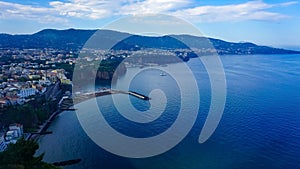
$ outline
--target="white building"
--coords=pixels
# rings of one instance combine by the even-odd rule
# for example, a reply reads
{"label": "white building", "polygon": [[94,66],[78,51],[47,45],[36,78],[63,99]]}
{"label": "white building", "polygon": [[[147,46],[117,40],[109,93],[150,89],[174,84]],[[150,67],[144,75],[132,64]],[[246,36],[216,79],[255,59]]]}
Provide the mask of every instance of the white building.
{"label": "white building", "polygon": [[3,152],[5,149],[6,151],[7,145],[4,139],[4,136],[0,136],[0,152]]}
{"label": "white building", "polygon": [[18,95],[23,98],[27,98],[28,97],[36,94],[37,90],[33,88],[28,88],[20,90]]}
{"label": "white building", "polygon": [[23,125],[19,124],[13,124],[9,126],[9,131],[6,132],[5,141],[6,139],[6,144],[12,143],[15,144],[19,138],[23,136]]}
{"label": "white building", "polygon": [[13,124],[9,125],[9,130],[12,131],[17,131],[18,137],[21,137],[23,134],[23,125],[19,124]]}

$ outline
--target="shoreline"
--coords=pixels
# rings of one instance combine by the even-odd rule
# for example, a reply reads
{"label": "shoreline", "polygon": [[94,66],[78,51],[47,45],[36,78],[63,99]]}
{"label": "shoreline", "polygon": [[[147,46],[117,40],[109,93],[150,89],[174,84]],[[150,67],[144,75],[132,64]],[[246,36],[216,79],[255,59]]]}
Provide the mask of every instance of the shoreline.
{"label": "shoreline", "polygon": [[27,136],[26,140],[33,140],[37,141],[39,139],[40,135],[39,133],[41,133],[46,132],[49,127],[50,126],[52,122],[57,116],[58,115],[64,111],[58,110],[53,113],[52,114],[43,124],[41,128],[40,127],[38,131],[34,133],[30,133],[29,136]]}
{"label": "shoreline", "polygon": [[[54,119],[60,114],[68,110],[77,110],[71,108],[74,107],[75,104],[78,104],[84,101],[90,100],[90,99],[108,95],[117,94],[127,94],[140,99],[145,100],[150,100],[151,98],[142,94],[136,92],[130,91],[127,92],[113,89],[108,89],[110,90],[101,91],[92,93],[88,93],[83,95],[76,98],[72,98],[72,103],[65,108],[61,109],[61,104],[66,98],[63,97],[61,99],[57,106],[58,106],[58,110],[53,113],[43,124],[41,128],[35,133],[31,133],[26,139],[29,140],[29,139],[37,141],[42,133],[47,131]],[[71,99],[69,98],[67,98],[67,99]]]}

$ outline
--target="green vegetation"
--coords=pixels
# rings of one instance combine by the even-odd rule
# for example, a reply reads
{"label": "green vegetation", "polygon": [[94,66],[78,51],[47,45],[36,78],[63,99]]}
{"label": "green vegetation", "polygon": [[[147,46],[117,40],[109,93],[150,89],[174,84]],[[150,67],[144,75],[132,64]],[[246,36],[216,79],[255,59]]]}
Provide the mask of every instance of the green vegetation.
{"label": "green vegetation", "polygon": [[56,110],[57,106],[57,101],[55,102],[47,101],[44,99],[36,99],[32,101],[23,105],[20,105],[10,106],[3,109],[0,109],[0,126],[5,126],[14,123],[20,123],[24,125],[25,130],[27,129],[31,129],[36,128],[38,124],[42,124],[45,120],[47,120],[50,115]]}
{"label": "green vegetation", "polygon": [[59,69],[64,69],[66,72],[66,74],[65,74],[68,79],[72,79],[73,72],[74,70],[75,64],[69,65],[71,64],[65,63],[56,63],[56,67],[54,68]]}
{"label": "green vegetation", "polygon": [[42,161],[44,154],[41,155],[36,157],[34,155],[36,151],[39,147],[37,143],[36,142],[31,140],[27,141],[23,138],[19,139],[16,144],[10,144],[7,149],[7,150],[1,153],[0,154],[0,169],[59,169],[59,168],[52,165],[44,162]]}
{"label": "green vegetation", "polygon": [[[91,61],[81,60],[81,61],[77,63],[76,70],[77,68],[76,73],[77,77],[75,78],[73,82],[74,84],[78,83],[83,84],[87,79],[94,80],[96,76],[96,82],[100,81],[101,80],[105,80],[110,81],[112,78],[114,74],[120,76],[124,75],[126,72],[126,68],[124,64],[122,62],[123,58],[115,58],[113,59],[108,59],[100,61]],[[86,76],[86,75],[90,75],[91,76]]]}
{"label": "green vegetation", "polygon": [[100,66],[98,66],[98,71],[102,72],[104,71],[111,72],[115,71],[122,61],[124,59],[110,59],[106,60],[102,60],[100,64]]}

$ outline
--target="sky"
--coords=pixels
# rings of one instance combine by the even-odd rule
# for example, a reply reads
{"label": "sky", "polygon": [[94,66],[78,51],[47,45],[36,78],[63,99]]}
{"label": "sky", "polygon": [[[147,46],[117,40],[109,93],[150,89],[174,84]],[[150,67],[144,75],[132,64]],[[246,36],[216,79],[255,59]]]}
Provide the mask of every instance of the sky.
{"label": "sky", "polygon": [[185,20],[196,26],[202,33],[205,36],[222,39],[233,42],[251,42],[262,45],[300,50],[300,1],[288,0],[228,0],[224,1],[218,0],[41,0],[37,1],[31,0],[0,0],[0,33],[17,34],[31,34],[47,28],[58,29],[66,29],[70,28],[83,29],[98,29],[120,18],[133,15],[137,16],[141,14],[165,14],[177,17]]}

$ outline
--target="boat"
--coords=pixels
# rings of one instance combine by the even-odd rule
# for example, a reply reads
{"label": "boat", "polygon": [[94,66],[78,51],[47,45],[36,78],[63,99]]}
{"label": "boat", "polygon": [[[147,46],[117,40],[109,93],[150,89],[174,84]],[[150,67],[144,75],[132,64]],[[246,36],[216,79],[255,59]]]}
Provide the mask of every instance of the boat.
{"label": "boat", "polygon": [[160,76],[168,76],[164,73],[161,73]]}

